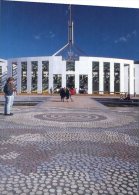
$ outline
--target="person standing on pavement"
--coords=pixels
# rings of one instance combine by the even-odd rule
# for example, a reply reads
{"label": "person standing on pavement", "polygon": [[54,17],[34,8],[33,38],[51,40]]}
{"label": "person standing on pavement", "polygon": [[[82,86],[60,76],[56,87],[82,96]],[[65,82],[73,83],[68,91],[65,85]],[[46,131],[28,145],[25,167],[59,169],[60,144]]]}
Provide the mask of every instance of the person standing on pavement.
{"label": "person standing on pavement", "polygon": [[60,91],[61,102],[64,102],[65,94],[65,89],[63,88],[61,88]]}
{"label": "person standing on pavement", "polygon": [[68,103],[69,97],[70,95],[69,90],[67,87],[65,91],[65,96]]}
{"label": "person standing on pavement", "polygon": [[14,79],[13,77],[9,77],[7,80],[7,81],[4,87],[4,91],[3,89],[5,96],[5,100],[4,111],[4,115],[13,115],[13,113],[11,113],[12,108],[14,100],[14,93],[16,90],[14,86]]}
{"label": "person standing on pavement", "polygon": [[73,88],[70,88],[69,91],[69,97],[71,101],[72,102],[73,102],[72,95],[74,95],[75,92]]}

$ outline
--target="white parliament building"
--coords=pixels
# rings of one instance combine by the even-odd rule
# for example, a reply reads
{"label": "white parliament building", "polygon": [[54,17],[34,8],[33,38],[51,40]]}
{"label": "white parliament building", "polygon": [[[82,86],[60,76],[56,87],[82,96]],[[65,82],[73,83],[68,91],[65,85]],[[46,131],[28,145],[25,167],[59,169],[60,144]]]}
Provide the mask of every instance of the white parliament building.
{"label": "white parliament building", "polygon": [[3,92],[3,87],[7,77],[12,76],[14,77],[18,93],[28,93],[26,94],[35,93],[40,94],[48,92],[49,93],[51,87],[54,91],[55,90],[61,87],[72,87],[76,89],[76,93],[80,93],[84,92],[88,94],[120,94],[127,93],[134,96],[139,94],[139,61],[130,60],[126,59],[108,58],[100,57],[92,57],[88,56],[82,51],[74,45],[73,34],[73,23],[71,19],[71,8],[70,11],[70,18],[68,28],[68,43],[57,52],[51,56],[37,57],[28,57],[9,59],[8,60],[0,59],[0,92]]}

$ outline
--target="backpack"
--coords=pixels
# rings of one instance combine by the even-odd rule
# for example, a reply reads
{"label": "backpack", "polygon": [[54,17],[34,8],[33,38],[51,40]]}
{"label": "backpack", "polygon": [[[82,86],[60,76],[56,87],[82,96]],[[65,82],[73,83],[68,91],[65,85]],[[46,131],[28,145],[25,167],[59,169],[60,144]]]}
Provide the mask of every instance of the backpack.
{"label": "backpack", "polygon": [[5,84],[3,91],[6,95],[7,93],[7,84]]}

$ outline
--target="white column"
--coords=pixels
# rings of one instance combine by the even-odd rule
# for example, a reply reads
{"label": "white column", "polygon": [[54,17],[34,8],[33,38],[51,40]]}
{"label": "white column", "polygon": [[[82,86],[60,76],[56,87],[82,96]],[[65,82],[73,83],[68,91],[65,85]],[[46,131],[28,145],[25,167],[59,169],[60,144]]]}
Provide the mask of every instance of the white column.
{"label": "white column", "polygon": [[130,95],[134,95],[134,65],[135,64],[131,63],[129,65],[129,93]]}
{"label": "white column", "polygon": [[6,61],[5,61],[3,66],[2,64],[2,87],[4,87],[5,83],[6,83],[8,71],[8,66],[7,68],[8,61]]}
{"label": "white column", "polygon": [[66,72],[62,74],[62,86],[60,87],[66,87]]}
{"label": "white column", "polygon": [[61,66],[62,70],[62,76],[61,74],[62,78],[62,86],[60,87],[66,87],[66,61],[63,61],[61,64],[62,68]]}
{"label": "white column", "polygon": [[37,93],[40,94],[42,93],[42,61],[39,60],[38,63],[38,74],[37,87]]}
{"label": "white column", "polygon": [[76,92],[78,95],[79,91],[79,74],[76,73],[75,76],[75,86]]}
{"label": "white column", "polygon": [[110,64],[110,94],[114,94],[114,62],[113,62],[111,63]]}
{"label": "white column", "polygon": [[91,70],[88,75],[88,94],[92,94],[92,70]]}
{"label": "white column", "polygon": [[31,76],[32,76],[31,73],[32,67],[31,66],[31,62],[29,59],[27,62],[27,93],[31,93],[31,84],[32,86],[31,79],[32,79]]}
{"label": "white column", "polygon": [[120,93],[124,93],[125,92],[124,87],[124,64],[122,63],[120,63]]}
{"label": "white column", "polygon": [[21,93],[21,77],[22,79],[21,72],[21,61],[18,61],[17,64],[17,93]]}
{"label": "white column", "polygon": [[8,61],[7,67],[8,71],[7,74],[7,78],[11,76],[12,76],[12,61]]}
{"label": "white column", "polygon": [[100,61],[99,64],[99,94],[103,94],[104,92],[104,75],[103,70],[104,72],[104,66],[102,61]]}
{"label": "white column", "polygon": [[54,89],[53,86],[53,73],[49,71],[49,82],[48,87],[50,91],[50,88]]}
{"label": "white column", "polygon": [[50,91],[50,89],[51,87],[54,91],[53,80],[53,67],[54,61],[53,63],[53,58],[49,59],[49,82],[48,87]]}

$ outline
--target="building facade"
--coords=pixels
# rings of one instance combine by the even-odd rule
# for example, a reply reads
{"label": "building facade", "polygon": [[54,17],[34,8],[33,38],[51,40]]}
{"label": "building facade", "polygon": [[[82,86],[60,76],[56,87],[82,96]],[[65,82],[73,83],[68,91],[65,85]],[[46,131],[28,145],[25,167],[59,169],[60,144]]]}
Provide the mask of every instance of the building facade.
{"label": "building facade", "polygon": [[47,92],[51,89],[55,90],[61,87],[71,87],[75,88],[77,93],[98,94],[115,94],[128,93],[132,95],[139,94],[139,63],[132,60],[120,59],[113,58],[91,57],[86,57],[80,56],[78,60],[63,60],[61,56],[50,56],[46,57],[35,57],[17,58],[6,60],[1,61],[0,69],[2,73],[0,78],[2,84],[5,77],[5,73],[9,76],[13,76],[15,80],[15,84],[17,88],[17,93],[34,93],[41,94]]}
{"label": "building facade", "polygon": [[5,81],[7,77],[7,61],[3,59],[0,58],[0,93],[3,92],[3,87],[5,83]]}

